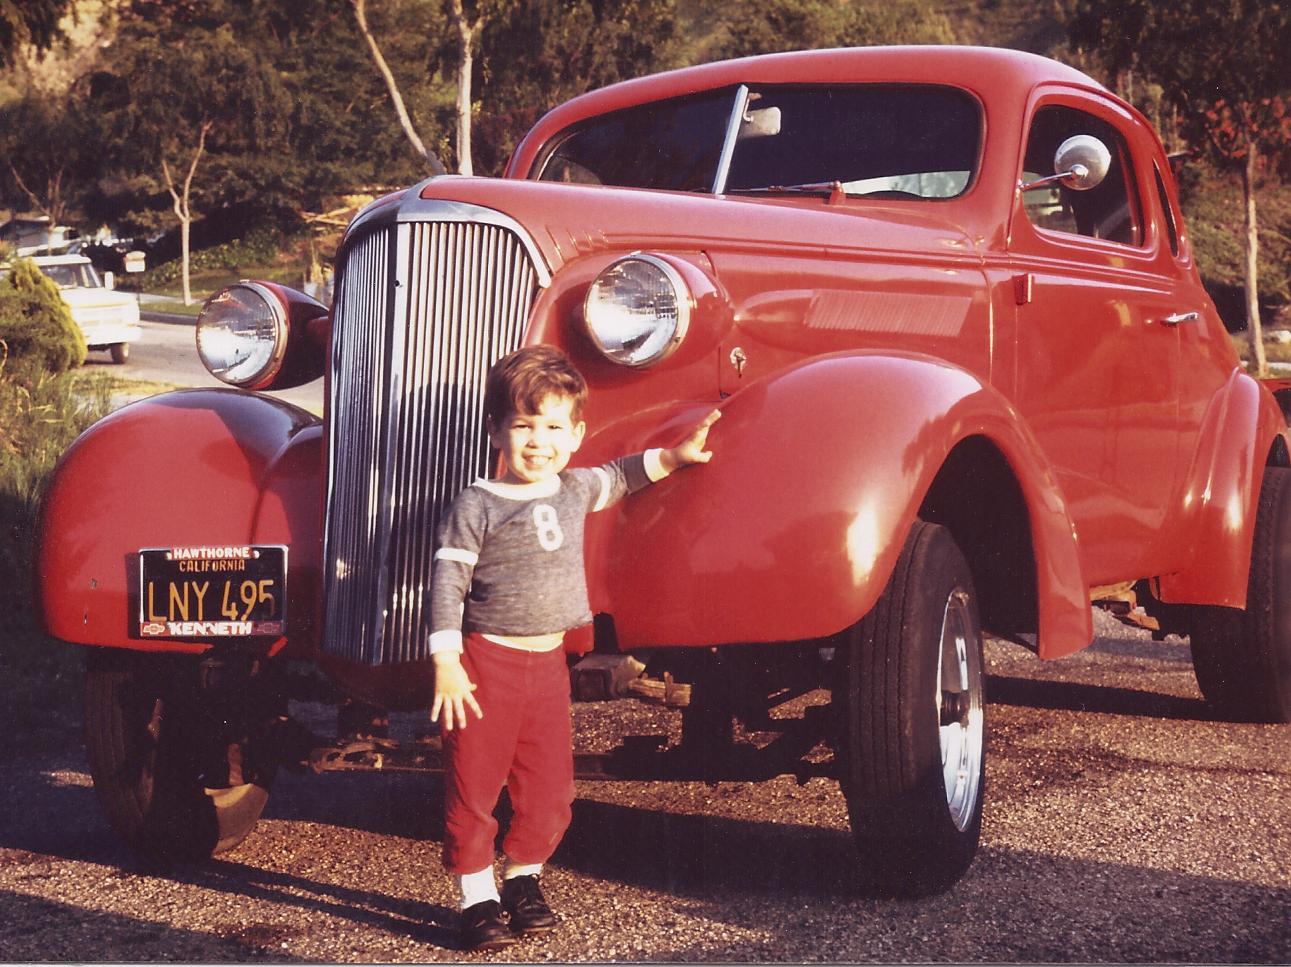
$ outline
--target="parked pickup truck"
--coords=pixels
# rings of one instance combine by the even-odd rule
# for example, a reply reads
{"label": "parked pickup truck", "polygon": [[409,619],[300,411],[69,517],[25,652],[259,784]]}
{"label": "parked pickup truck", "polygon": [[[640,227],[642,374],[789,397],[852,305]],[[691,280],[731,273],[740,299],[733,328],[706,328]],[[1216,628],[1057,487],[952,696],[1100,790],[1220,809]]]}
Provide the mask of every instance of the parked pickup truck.
{"label": "parked pickup truck", "polygon": [[[711,780],[827,776],[839,781],[850,811],[859,874],[907,895],[945,889],[969,868],[982,828],[986,701],[982,641],[988,631],[1055,660],[1092,642],[1091,602],[1107,602],[1190,638],[1198,682],[1215,715],[1291,720],[1291,480],[1287,423],[1271,392],[1245,372],[1200,282],[1167,157],[1145,118],[1081,72],[1011,50],[938,47],[808,51],[715,63],[616,84],[556,107],[521,141],[501,179],[440,176],[373,202],[348,227],[336,261],[337,294],[331,309],[276,283],[243,281],[207,301],[196,338],[205,365],[232,387],[169,392],[122,408],[88,430],[63,457],[42,504],[39,602],[49,634],[87,647],[86,716],[90,768],[109,822],[146,857],[195,856],[234,846],[253,828],[278,765],[435,767],[435,742],[329,742],[292,727],[284,667],[320,670],[340,695],[392,709],[419,709],[432,695],[426,596],[437,517],[459,488],[496,468],[481,421],[481,386],[491,361],[517,346],[547,342],[568,351],[591,383],[583,463],[673,442],[716,404],[722,411],[705,471],[669,479],[590,519],[585,550],[595,625],[568,645],[576,698],[640,695],[681,708],[680,740],[633,743],[579,762],[584,775]],[[324,377],[324,419],[261,394]]]}
{"label": "parked pickup truck", "polygon": [[112,283],[112,272],[102,277],[87,256],[76,254],[31,256],[35,265],[58,285],[60,294],[69,307],[72,317],[79,327],[90,350],[107,350],[115,364],[124,364],[128,361],[130,344],[141,339],[140,314],[137,296],[116,290]]}

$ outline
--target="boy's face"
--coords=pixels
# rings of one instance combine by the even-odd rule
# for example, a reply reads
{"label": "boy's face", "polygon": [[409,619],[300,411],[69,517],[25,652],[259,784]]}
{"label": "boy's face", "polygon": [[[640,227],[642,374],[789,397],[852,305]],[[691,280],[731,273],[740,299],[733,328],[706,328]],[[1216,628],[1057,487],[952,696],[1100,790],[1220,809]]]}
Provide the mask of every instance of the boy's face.
{"label": "boy's face", "polygon": [[536,483],[556,476],[566,467],[572,455],[581,446],[586,424],[573,418],[573,398],[549,393],[534,414],[510,413],[498,426],[489,421],[488,430],[491,442],[502,454],[507,468],[501,482],[517,484]]}

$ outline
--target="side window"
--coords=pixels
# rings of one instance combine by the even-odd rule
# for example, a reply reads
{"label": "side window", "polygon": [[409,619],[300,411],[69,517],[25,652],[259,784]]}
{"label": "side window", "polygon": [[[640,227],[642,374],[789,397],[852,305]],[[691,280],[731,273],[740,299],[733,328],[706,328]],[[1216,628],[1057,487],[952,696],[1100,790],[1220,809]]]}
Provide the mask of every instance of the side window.
{"label": "side window", "polygon": [[1054,174],[1053,160],[1058,147],[1068,138],[1077,134],[1092,135],[1105,143],[1111,155],[1111,166],[1103,183],[1091,190],[1077,191],[1058,185],[1048,185],[1024,193],[1024,205],[1031,222],[1041,229],[1087,236],[1135,246],[1143,245],[1143,222],[1128,149],[1122,137],[1112,125],[1088,113],[1064,106],[1046,106],[1037,111],[1028,134],[1023,180],[1028,182]]}
{"label": "side window", "polygon": [[1170,203],[1163,176],[1158,166],[1154,163],[1155,182],[1163,214],[1164,224],[1172,254],[1177,257],[1180,251],[1178,231],[1174,213]]}

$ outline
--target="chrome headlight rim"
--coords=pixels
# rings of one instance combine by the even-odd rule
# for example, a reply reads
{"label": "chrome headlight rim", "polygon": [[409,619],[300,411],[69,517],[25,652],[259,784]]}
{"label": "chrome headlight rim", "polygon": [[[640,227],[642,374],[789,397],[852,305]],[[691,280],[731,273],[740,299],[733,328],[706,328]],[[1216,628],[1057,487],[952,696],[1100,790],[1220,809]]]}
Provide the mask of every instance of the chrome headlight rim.
{"label": "chrome headlight rim", "polygon": [[[197,320],[195,336],[199,358],[210,373],[221,381],[240,388],[254,388],[270,381],[281,369],[286,356],[289,338],[288,318],[285,307],[273,291],[263,284],[248,280],[242,280],[219,291],[206,300]],[[211,320],[208,311],[218,300],[240,290],[248,292],[267,309],[272,330],[267,355],[248,374],[232,377],[228,372],[242,364],[236,363],[221,370],[212,364],[202,347],[203,330],[217,327],[229,331],[227,326]]]}
{"label": "chrome headlight rim", "polygon": [[[683,275],[667,258],[643,251],[637,251],[616,259],[599,272],[588,289],[583,306],[584,327],[597,350],[610,361],[629,368],[638,369],[655,365],[669,358],[683,342],[689,329],[695,296]],[[624,358],[626,354],[610,347],[598,333],[594,316],[599,304],[595,301],[602,281],[625,264],[630,262],[642,263],[659,272],[671,288],[676,311],[675,321],[661,320],[664,325],[671,325],[672,331],[661,347],[647,356],[639,359]]]}

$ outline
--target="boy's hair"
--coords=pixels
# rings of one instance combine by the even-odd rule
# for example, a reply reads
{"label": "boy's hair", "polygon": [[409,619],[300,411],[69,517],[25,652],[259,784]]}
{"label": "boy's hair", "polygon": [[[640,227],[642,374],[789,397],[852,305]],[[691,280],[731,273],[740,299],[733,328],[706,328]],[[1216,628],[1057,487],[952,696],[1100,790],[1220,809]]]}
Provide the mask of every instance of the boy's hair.
{"label": "boy's hair", "polygon": [[491,368],[486,380],[484,404],[486,419],[497,428],[510,413],[535,414],[548,395],[572,399],[571,413],[575,422],[580,420],[589,389],[582,375],[562,351],[552,346],[539,345],[519,349],[498,360]]}

